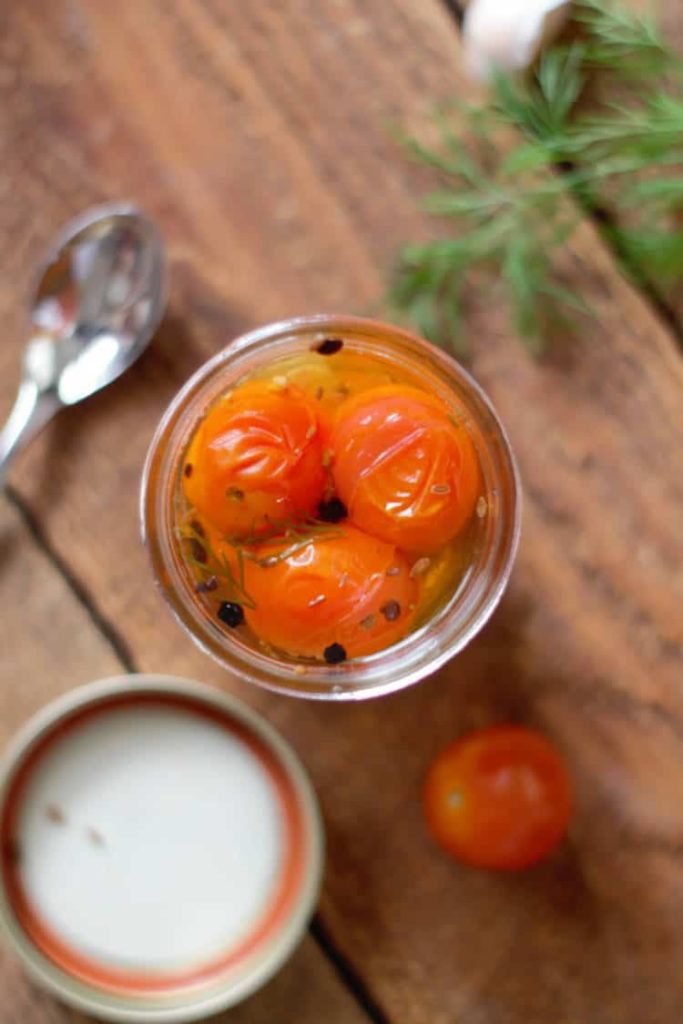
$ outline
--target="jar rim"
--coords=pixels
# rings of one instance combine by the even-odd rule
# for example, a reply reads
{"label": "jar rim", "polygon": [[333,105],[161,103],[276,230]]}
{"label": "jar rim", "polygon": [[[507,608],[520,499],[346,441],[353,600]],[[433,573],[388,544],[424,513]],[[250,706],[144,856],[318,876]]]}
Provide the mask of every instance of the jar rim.
{"label": "jar rim", "polygon": [[[518,469],[505,429],[485,391],[455,359],[425,340],[398,327],[359,317],[319,314],[278,321],[243,334],[203,364],[178,391],[165,412],[152,439],[143,470],[140,503],[141,533],[158,587],[178,622],[204,652],[245,680],[280,693],[315,699],[350,700],[388,694],[420,681],[450,660],[476,636],[495,610],[506,587],[517,551],[521,528],[521,491]],[[462,595],[459,589],[432,618],[395,645],[374,654],[333,665],[290,662],[256,648],[225,632],[203,612],[184,586],[172,545],[171,495],[180,457],[200,416],[230,382],[226,378],[232,371],[235,381],[274,356],[276,348],[291,352],[292,345],[335,334],[394,363],[400,358],[415,370],[416,364],[447,392],[457,393],[482,437],[486,464],[484,468],[489,506],[495,501],[498,514],[490,517],[484,561],[473,568]]]}

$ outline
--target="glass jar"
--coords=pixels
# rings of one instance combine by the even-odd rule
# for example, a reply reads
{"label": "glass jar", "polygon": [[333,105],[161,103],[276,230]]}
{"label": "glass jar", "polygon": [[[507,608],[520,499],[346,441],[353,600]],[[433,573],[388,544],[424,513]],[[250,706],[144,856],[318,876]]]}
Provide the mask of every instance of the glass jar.
{"label": "glass jar", "polygon": [[[388,694],[425,678],[462,650],[486,623],[502,596],[512,568],[520,533],[520,488],[516,464],[504,429],[484,392],[457,362],[424,340],[392,326],[357,318],[320,315],[294,319],[262,327],[238,338],[200,368],[173,399],[152,439],[143,474],[140,511],[142,531],[158,587],[181,625],[203,650],[241,678],[281,693],[310,698],[344,700]],[[197,426],[213,402],[244,377],[261,371],[270,363],[309,350],[328,337],[343,338],[345,346],[396,368],[422,388],[465,411],[465,424],[476,446],[482,471],[483,493],[477,508],[477,540],[471,565],[453,595],[425,622],[397,644],[374,654],[330,666],[270,652],[242,630],[226,631],[197,594],[176,542],[177,514],[184,455]]]}

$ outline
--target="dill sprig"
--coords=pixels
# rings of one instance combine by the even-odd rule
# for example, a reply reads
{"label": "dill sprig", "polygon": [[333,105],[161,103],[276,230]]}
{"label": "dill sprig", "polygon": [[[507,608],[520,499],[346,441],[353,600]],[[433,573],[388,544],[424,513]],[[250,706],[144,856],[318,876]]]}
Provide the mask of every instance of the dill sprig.
{"label": "dill sprig", "polygon": [[[245,588],[245,560],[250,560],[262,568],[269,568],[285,560],[314,541],[333,539],[342,535],[341,530],[311,516],[303,514],[282,520],[269,519],[266,529],[257,529],[254,523],[247,536],[237,537],[226,534],[221,538],[234,552],[234,568],[228,556],[211,548],[199,523],[191,516],[177,528],[177,534],[182,546],[183,559],[199,578],[200,584],[205,584],[214,576],[219,582],[227,597],[253,610],[257,604]],[[276,545],[278,550],[264,554],[262,548]]]}
{"label": "dill sprig", "polygon": [[[278,520],[269,520],[268,528],[264,531],[257,531],[253,528],[248,537],[242,540],[226,537],[227,542],[241,551],[244,557],[252,560],[262,568],[271,567],[285,560],[314,541],[333,539],[342,535],[342,531],[314,517],[302,514],[288,519]],[[260,547],[274,544],[282,545],[278,551],[265,555],[258,555],[254,549]]]}
{"label": "dill sprig", "polygon": [[[683,242],[672,216],[683,209],[683,90],[679,56],[667,46],[655,24],[607,0],[577,0],[574,17],[582,26],[582,40],[548,49],[527,78],[496,74],[489,103],[479,105],[456,104],[435,114],[436,144],[428,144],[411,136],[402,140],[412,158],[436,172],[440,187],[424,199],[424,208],[444,221],[445,235],[425,244],[402,247],[388,300],[397,312],[407,314],[425,335],[462,353],[467,349],[462,336],[464,293],[471,280],[501,282],[517,333],[532,349],[540,350],[547,325],[570,310],[587,312],[582,297],[568,286],[557,269],[560,255],[582,215],[596,215],[606,239],[621,258],[624,271],[659,295],[683,276]],[[602,99],[598,111],[587,109],[587,84],[598,81],[603,91],[614,82],[620,99]],[[519,142],[510,149],[510,128],[519,134]]]}
{"label": "dill sprig", "polygon": [[622,8],[614,3],[606,3],[602,0],[579,0],[574,15],[575,20],[586,28],[590,41],[585,54],[586,63],[609,72],[618,69],[620,76],[631,75],[641,76],[658,75],[673,68],[675,64],[673,53],[666,44],[655,19]]}
{"label": "dill sprig", "polygon": [[181,544],[183,560],[191,567],[200,584],[205,584],[213,578],[219,581],[226,597],[251,609],[256,608],[256,603],[245,587],[244,552],[240,544],[231,544],[235,552],[236,564],[236,572],[226,555],[214,551],[207,542],[204,532],[192,518],[177,528],[177,534]]}

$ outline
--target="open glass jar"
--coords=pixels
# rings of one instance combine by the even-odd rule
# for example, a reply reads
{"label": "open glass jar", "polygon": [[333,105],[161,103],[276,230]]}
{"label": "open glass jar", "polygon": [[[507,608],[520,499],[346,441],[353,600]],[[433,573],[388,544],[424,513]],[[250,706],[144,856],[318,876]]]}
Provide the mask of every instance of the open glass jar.
{"label": "open glass jar", "polygon": [[[142,531],[158,586],[178,621],[203,650],[242,678],[281,693],[317,699],[357,699],[390,693],[425,678],[454,656],[479,632],[494,610],[508,582],[518,543],[520,528],[520,490],[516,466],[506,434],[486,395],[462,367],[441,351],[421,339],[392,326],[356,318],[319,315],[271,324],[238,338],[198,370],[172,401],[152,440],[143,475],[141,499]],[[246,379],[263,378],[272,366],[274,374],[315,352],[335,351],[341,341],[348,357],[391,375],[435,397],[458,415],[475,447],[480,469],[480,493],[469,534],[468,563],[452,589],[402,640],[380,651],[334,664],[287,654],[260,641],[248,628],[230,629],[216,616],[215,601],[190,571],[179,539],[185,508],[183,473],[187,473],[187,452],[196,430],[218,400]]]}

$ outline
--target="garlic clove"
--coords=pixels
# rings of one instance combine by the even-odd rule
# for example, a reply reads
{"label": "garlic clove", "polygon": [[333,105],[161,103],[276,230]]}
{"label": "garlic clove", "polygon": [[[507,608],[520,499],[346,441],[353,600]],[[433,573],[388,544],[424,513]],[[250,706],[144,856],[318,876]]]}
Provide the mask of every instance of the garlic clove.
{"label": "garlic clove", "polygon": [[462,31],[466,69],[471,76],[480,80],[490,78],[496,68],[508,71],[520,71],[526,69],[535,59],[543,46],[547,45],[559,31],[567,17],[572,0],[471,0],[465,13]]}

